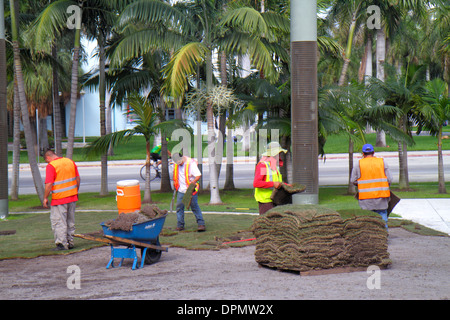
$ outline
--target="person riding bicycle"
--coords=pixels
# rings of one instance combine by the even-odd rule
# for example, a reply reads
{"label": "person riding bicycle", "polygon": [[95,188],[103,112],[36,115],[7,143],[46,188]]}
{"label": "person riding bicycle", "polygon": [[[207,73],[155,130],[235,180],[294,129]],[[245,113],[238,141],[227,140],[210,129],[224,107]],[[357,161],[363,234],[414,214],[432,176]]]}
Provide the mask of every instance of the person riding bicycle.
{"label": "person riding bicycle", "polygon": [[[158,144],[158,145],[152,148],[150,152],[150,156],[153,161],[154,162],[156,163],[156,167],[160,165],[161,163],[161,144]],[[168,156],[169,158],[171,157],[171,153],[168,149]]]}

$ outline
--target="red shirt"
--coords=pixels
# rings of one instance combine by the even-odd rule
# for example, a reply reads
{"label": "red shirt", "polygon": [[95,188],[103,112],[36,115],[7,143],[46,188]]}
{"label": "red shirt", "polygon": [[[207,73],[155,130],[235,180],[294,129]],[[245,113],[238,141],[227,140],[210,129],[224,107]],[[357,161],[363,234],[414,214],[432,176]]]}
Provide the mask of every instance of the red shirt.
{"label": "red shirt", "polygon": [[[253,185],[254,188],[270,188],[274,187],[274,185],[273,181],[270,181],[266,182],[266,165],[261,160],[257,165],[255,171],[255,175]],[[283,162],[280,158],[279,162],[279,166],[281,167],[283,166]],[[270,159],[267,160],[271,161]]]}
{"label": "red shirt", "polygon": [[[56,171],[54,167],[53,167],[50,162],[46,167],[46,175],[45,184],[51,183],[52,184],[54,183],[56,176]],[[60,199],[52,199],[51,204],[52,206],[57,205],[65,204],[68,203],[78,201],[78,195],[73,195],[75,196],[72,196]],[[79,174],[77,167],[74,162],[76,175],[78,178]]]}

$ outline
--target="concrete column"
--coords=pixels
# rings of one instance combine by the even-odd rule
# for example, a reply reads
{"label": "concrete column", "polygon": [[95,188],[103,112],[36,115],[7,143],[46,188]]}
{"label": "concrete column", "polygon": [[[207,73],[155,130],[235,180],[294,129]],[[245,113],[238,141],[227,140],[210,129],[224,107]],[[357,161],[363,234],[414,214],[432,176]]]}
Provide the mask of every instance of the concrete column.
{"label": "concrete column", "polygon": [[293,167],[293,182],[305,185],[307,190],[293,196],[293,204],[318,204],[318,128],[317,95],[317,0],[296,0],[291,2],[291,122],[291,128]]}

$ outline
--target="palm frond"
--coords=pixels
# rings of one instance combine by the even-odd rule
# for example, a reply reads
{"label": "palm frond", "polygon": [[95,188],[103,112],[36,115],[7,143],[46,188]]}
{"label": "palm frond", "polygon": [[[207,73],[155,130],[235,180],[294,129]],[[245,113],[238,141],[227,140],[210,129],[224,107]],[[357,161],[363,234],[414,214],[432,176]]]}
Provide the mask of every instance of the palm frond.
{"label": "palm frond", "polygon": [[111,67],[115,68],[122,66],[126,62],[135,58],[146,54],[157,49],[169,50],[180,47],[183,43],[183,38],[177,33],[166,31],[162,37],[161,32],[155,29],[147,28],[146,29],[134,30],[134,32],[126,34],[123,39],[116,44],[111,54]]}
{"label": "palm frond", "polygon": [[188,84],[188,79],[196,70],[196,66],[202,62],[203,62],[209,50],[204,44],[197,42],[191,42],[176,51],[171,60],[163,70],[164,83],[162,87],[162,91],[166,97],[179,97],[187,90]]}
{"label": "palm frond", "polygon": [[54,40],[65,30],[67,30],[67,23],[68,17],[67,10],[69,6],[74,5],[78,6],[77,1],[67,0],[59,0],[49,4],[40,14],[36,20],[32,24],[30,28],[35,36],[33,47],[38,49],[36,50],[49,51]]}
{"label": "palm frond", "polygon": [[190,32],[193,27],[187,16],[170,4],[161,1],[153,0],[140,0],[130,3],[122,12],[118,21],[118,29],[122,28],[129,23],[136,23],[138,22],[146,24],[171,23],[173,28],[181,32]]}
{"label": "palm frond", "polygon": [[[246,32],[260,34],[268,34],[269,30],[265,21],[260,12],[252,8],[248,7],[245,7],[232,10],[225,15],[220,23],[222,25],[228,25],[232,27],[237,27],[242,30]],[[272,21],[275,19],[270,20],[268,14],[268,20]]]}
{"label": "palm frond", "polygon": [[102,155],[108,151],[110,147],[114,147],[121,143],[128,141],[131,136],[135,134],[135,130],[133,129],[121,130],[123,131],[114,132],[98,138],[91,143],[86,147],[84,149],[84,153],[86,157],[90,157]]}

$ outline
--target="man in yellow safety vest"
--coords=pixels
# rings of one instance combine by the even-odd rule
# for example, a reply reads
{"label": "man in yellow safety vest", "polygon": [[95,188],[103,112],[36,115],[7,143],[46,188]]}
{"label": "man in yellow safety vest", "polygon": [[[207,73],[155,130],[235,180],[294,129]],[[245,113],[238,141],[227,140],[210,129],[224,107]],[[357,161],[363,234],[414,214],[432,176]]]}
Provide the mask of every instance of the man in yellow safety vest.
{"label": "man in yellow safety vest", "polygon": [[78,191],[80,184],[80,178],[76,164],[70,159],[62,157],[58,157],[52,150],[47,150],[44,155],[44,159],[48,164],[46,168],[45,190],[44,195],[43,206],[48,208],[48,197],[52,194],[50,214],[50,218],[56,246],[55,250],[65,250],[73,248],[73,235],[75,231],[75,206],[78,199]]}
{"label": "man in yellow safety vest", "polygon": [[362,149],[363,157],[353,169],[351,175],[351,180],[354,185],[358,186],[358,201],[361,209],[370,210],[379,214],[385,222],[387,230],[388,213],[387,210],[390,198],[390,185],[393,179],[392,175],[387,164],[383,158],[374,157],[374,147],[370,144],[365,144]]}
{"label": "man in yellow safety vest", "polygon": [[195,184],[196,186],[192,195],[191,202],[191,209],[195,216],[198,226],[197,232],[205,231],[205,222],[202,215],[202,212],[198,204],[198,198],[197,194],[199,186],[198,183],[201,177],[201,173],[198,168],[196,161],[186,156],[182,156],[180,153],[176,152],[172,154],[172,159],[174,163],[174,171],[173,175],[174,187],[177,191],[177,203],[176,207],[177,213],[177,224],[176,231],[183,231],[185,226],[184,217],[184,212],[185,206],[183,202],[183,198],[190,184]]}

